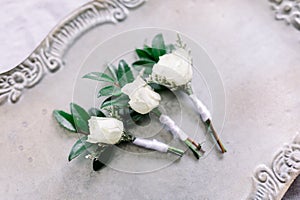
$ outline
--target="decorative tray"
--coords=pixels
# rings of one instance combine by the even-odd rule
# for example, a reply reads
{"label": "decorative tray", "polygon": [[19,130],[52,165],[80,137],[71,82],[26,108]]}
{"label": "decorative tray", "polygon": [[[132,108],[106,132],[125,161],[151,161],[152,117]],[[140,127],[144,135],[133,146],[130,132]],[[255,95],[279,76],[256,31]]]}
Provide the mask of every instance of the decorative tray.
{"label": "decorative tray", "polygon": [[[299,8],[296,1],[271,1],[249,2],[234,0],[221,2],[209,1],[189,1],[184,3],[178,0],[150,0],[145,2],[141,0],[94,0],[77,9],[57,25],[25,61],[15,67],[0,74],[0,117],[1,125],[0,146],[2,163],[0,176],[2,188],[1,195],[6,199],[79,199],[100,197],[106,199],[281,199],[294,180],[300,173],[300,137],[299,133],[300,105],[300,71],[298,67],[300,46],[297,39],[299,35]],[[222,90],[211,89],[213,99],[210,104],[219,109],[213,111],[213,116],[218,116],[216,128],[227,150],[226,154],[220,154],[216,146],[209,145],[210,153],[198,161],[189,155],[178,159],[162,160],[169,158],[151,155],[145,159],[133,158],[126,166],[126,159],[105,168],[99,172],[94,172],[83,156],[69,163],[66,157],[76,139],[58,126],[51,112],[58,108],[67,111],[69,102],[78,101],[77,89],[82,89],[78,84],[78,77],[82,75],[82,65],[96,65],[103,61],[107,52],[102,50],[98,52],[100,58],[86,59],[97,45],[122,32],[144,27],[163,27],[165,31],[176,30],[185,34],[202,46],[216,68],[206,72],[217,74],[221,81]],[[184,118],[195,114],[187,112],[180,125],[193,133],[195,128]],[[207,95],[198,78],[194,80],[194,86],[198,95]],[[204,72],[204,77],[218,88],[212,77]],[[274,12],[277,19],[286,21],[290,26],[274,19]],[[89,106],[87,102],[82,101],[83,106]]]}

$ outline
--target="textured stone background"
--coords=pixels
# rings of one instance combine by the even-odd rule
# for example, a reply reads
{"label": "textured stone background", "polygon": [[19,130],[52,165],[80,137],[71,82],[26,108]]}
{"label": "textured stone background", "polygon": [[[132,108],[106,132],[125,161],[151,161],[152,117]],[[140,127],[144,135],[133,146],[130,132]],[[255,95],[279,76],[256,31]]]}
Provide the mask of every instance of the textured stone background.
{"label": "textured stone background", "polygon": [[[27,92],[17,105],[5,105],[0,107],[0,152],[0,172],[0,194],[3,199],[91,199],[95,198],[108,199],[243,199],[250,193],[252,186],[251,178],[257,165],[262,164],[270,165],[275,152],[285,143],[289,143],[299,129],[300,103],[299,34],[296,30],[288,28],[285,24],[274,20],[273,12],[269,8],[269,1],[250,1],[230,0],[218,1],[206,0],[202,1],[158,0],[149,0],[144,6],[131,13],[124,23],[95,28],[74,44],[67,56],[67,66],[55,74],[48,76],[35,88]],[[188,155],[172,165],[156,172],[144,174],[129,174],[106,168],[100,172],[92,172],[90,164],[86,159],[79,159],[68,164],[67,156],[75,138],[61,129],[54,121],[51,114],[53,109],[68,109],[68,104],[72,100],[73,88],[78,70],[86,55],[94,46],[110,36],[126,30],[146,26],[155,26],[174,29],[184,32],[203,46],[214,61],[222,77],[226,93],[227,112],[225,125],[221,136],[229,152],[221,157],[216,150],[205,159],[198,162]],[[43,33],[36,38],[44,37],[47,31],[40,21],[19,31],[25,34],[27,28],[34,33],[36,28],[40,27]],[[50,23],[54,23],[65,15],[60,2],[56,1],[61,11],[60,15],[55,13],[56,8],[53,3],[53,9],[45,20],[58,16]],[[5,17],[1,17],[5,25],[16,7],[4,7],[1,13],[5,13]],[[3,59],[11,58],[10,53],[14,51],[1,45],[1,52],[9,52]],[[29,12],[26,21],[31,22],[40,17]],[[39,39],[28,43],[32,46],[38,45]],[[23,6],[18,2],[17,9],[22,10]],[[191,127],[186,127],[186,131],[193,131]],[[37,15],[43,16],[47,9]],[[0,41],[6,41],[3,35]],[[21,52],[23,48],[14,48]],[[8,36],[16,32],[12,30]],[[14,40],[20,41],[23,35],[19,38]]]}

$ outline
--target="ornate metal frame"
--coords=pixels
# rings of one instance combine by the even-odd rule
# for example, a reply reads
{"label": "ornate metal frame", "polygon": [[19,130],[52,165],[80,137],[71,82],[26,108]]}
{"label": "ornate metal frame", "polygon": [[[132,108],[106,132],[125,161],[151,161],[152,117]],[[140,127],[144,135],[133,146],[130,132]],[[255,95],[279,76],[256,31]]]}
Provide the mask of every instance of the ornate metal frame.
{"label": "ornate metal frame", "polygon": [[56,72],[59,69],[65,65],[64,57],[65,53],[72,44],[77,39],[88,30],[95,26],[110,23],[117,23],[126,19],[130,9],[136,8],[145,2],[145,0],[94,0],[84,5],[71,14],[64,20],[56,26],[33,52],[31,55],[20,64],[14,68],[4,73],[0,74],[0,104],[7,102],[16,103],[20,98],[25,90],[33,87],[41,81],[45,75]]}
{"label": "ornate metal frame", "polygon": [[271,4],[271,8],[275,11],[275,19],[280,20],[284,20],[288,25],[292,24],[291,25],[298,30],[300,30],[300,1],[298,0],[270,0]]}
{"label": "ornate metal frame", "polygon": [[[0,104],[7,102],[16,103],[20,98],[25,90],[33,87],[41,81],[45,75],[55,72],[65,65],[64,57],[66,52],[73,42],[87,31],[95,26],[110,23],[117,23],[123,21],[128,15],[130,10],[138,7],[143,4],[146,0],[94,0],[84,5],[71,14],[64,20],[55,27],[27,59],[14,68],[4,73],[0,74]],[[259,165],[256,170],[253,178],[254,182],[254,187],[248,199],[255,199],[259,200],[266,199],[280,199],[293,181],[300,173],[300,133],[291,144],[285,146],[276,154],[270,167],[263,165]],[[272,7],[275,11],[275,18],[278,20],[283,20],[292,25],[300,31],[300,0],[270,0]]]}
{"label": "ornate metal frame", "polygon": [[254,186],[251,194],[249,199],[262,200],[266,200],[266,199],[270,200],[281,199],[289,187],[295,179],[300,173],[300,133],[295,138],[291,144],[285,146],[278,152],[274,158],[271,166],[269,167],[265,165],[259,165],[256,170],[253,178],[254,182]]}

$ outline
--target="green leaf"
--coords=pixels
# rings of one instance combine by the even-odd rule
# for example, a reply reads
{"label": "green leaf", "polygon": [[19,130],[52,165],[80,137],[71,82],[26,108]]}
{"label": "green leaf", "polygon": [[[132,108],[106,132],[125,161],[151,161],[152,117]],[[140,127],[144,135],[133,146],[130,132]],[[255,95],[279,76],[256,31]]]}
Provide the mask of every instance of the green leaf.
{"label": "green leaf", "polygon": [[165,49],[166,47],[165,43],[164,42],[163,36],[160,32],[160,34],[158,34],[153,38],[152,43],[152,48],[161,49]]}
{"label": "green leaf", "polygon": [[89,115],[92,116],[102,117],[106,117],[104,113],[98,109],[96,108],[90,108],[88,111]]}
{"label": "green leaf", "polygon": [[110,98],[108,98],[102,103],[101,108],[104,108],[109,106],[124,107],[128,106],[129,99],[127,95],[123,94],[119,97],[115,98],[108,97]]}
{"label": "green leaf", "polygon": [[74,103],[71,103],[70,105],[71,113],[72,113],[76,128],[78,132],[87,133],[89,133],[88,121],[90,118],[89,114],[81,107],[78,105]]}
{"label": "green leaf", "polygon": [[130,68],[127,63],[123,60],[122,59],[119,63],[117,74],[117,77],[121,88],[128,83],[130,83],[134,81],[134,77],[132,72]]}
{"label": "green leaf", "polygon": [[165,54],[166,54],[166,46],[164,42],[163,36],[162,34],[158,34],[153,38],[152,43],[152,54],[155,60],[157,61],[159,60],[159,56],[161,56]]}
{"label": "green leaf", "polygon": [[111,75],[113,79],[117,81],[117,70],[115,66],[111,64],[110,63],[107,67],[109,72],[110,72]]}
{"label": "green leaf", "polygon": [[98,72],[93,72],[89,73],[82,77],[85,78],[93,80],[100,81],[101,81],[114,83],[114,79],[110,76],[104,73]]}
{"label": "green leaf", "polygon": [[120,88],[112,85],[111,86],[107,86],[101,89],[98,94],[98,97],[103,96],[120,96],[122,93]]}
{"label": "green leaf", "polygon": [[73,146],[69,154],[68,159],[70,161],[77,157],[84,152],[90,147],[94,144],[89,143],[86,141],[88,137],[86,136],[81,137],[83,138],[78,139],[76,143]]}
{"label": "green leaf", "polygon": [[155,59],[153,58],[151,53],[148,53],[150,52],[142,49],[137,49],[135,50],[139,58],[143,60],[152,60],[152,61]]}
{"label": "green leaf", "polygon": [[59,124],[64,128],[72,132],[76,132],[76,130],[74,122],[72,115],[70,115],[70,114],[60,110],[54,110],[53,113],[53,115]]}
{"label": "green leaf", "polygon": [[148,74],[148,75],[152,73],[152,68],[155,63],[154,61],[146,60],[137,60],[139,61],[134,61],[136,62],[132,63],[132,65],[136,70],[140,71],[144,69],[144,74]]}
{"label": "green leaf", "polygon": [[143,49],[146,53],[147,51],[147,54],[151,55],[151,56],[154,60],[154,58],[152,54],[152,48],[146,45],[145,44]]}
{"label": "green leaf", "polygon": [[133,63],[132,64],[134,67],[139,66],[150,67],[154,67],[152,66],[156,63],[154,61],[148,60],[138,60]]}
{"label": "green leaf", "polygon": [[104,106],[102,105],[104,105],[108,104],[106,103],[112,100],[114,98],[111,96],[107,98],[102,102],[102,103],[100,107],[101,109],[105,107],[107,106],[102,107]]}
{"label": "green leaf", "polygon": [[155,83],[149,83],[148,85],[156,92],[161,93],[159,92],[166,91],[172,91],[170,89],[165,86]]}

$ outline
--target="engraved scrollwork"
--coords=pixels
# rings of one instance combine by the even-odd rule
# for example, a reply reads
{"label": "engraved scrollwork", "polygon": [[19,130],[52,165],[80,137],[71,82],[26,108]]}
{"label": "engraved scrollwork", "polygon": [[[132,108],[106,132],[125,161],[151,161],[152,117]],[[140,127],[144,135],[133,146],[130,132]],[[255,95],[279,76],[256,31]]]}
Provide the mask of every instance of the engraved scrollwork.
{"label": "engraved scrollwork", "polygon": [[135,8],[141,5],[146,0],[94,0],[82,6],[69,16],[65,20],[55,27],[29,57],[20,64],[11,70],[4,73],[0,74],[0,104],[7,102],[15,103],[19,100],[23,93],[24,89],[33,87],[34,86],[41,81],[46,74],[55,72],[65,65],[64,57],[65,53],[73,42],[88,30],[97,25],[108,23],[115,23],[125,20],[129,12],[128,9]]}
{"label": "engraved scrollwork", "polygon": [[273,199],[276,197],[273,195],[277,193],[279,188],[278,183],[277,183],[273,173],[272,172],[269,168],[263,165],[258,167],[254,178],[257,182],[258,187],[257,188],[256,198],[253,199]]}
{"label": "engraved scrollwork", "polygon": [[300,1],[298,0],[270,0],[272,9],[276,10],[275,11],[275,19],[279,20],[283,20],[288,24],[292,24],[296,29],[300,30]]}
{"label": "engraved scrollwork", "polygon": [[262,165],[257,167],[255,174],[253,178],[254,182],[254,187],[252,193],[248,199],[262,200],[269,199],[280,199],[285,192],[286,186],[291,184],[294,179],[300,174],[300,133],[294,140],[292,144],[284,146],[275,156],[271,167],[267,167],[266,165]]}

